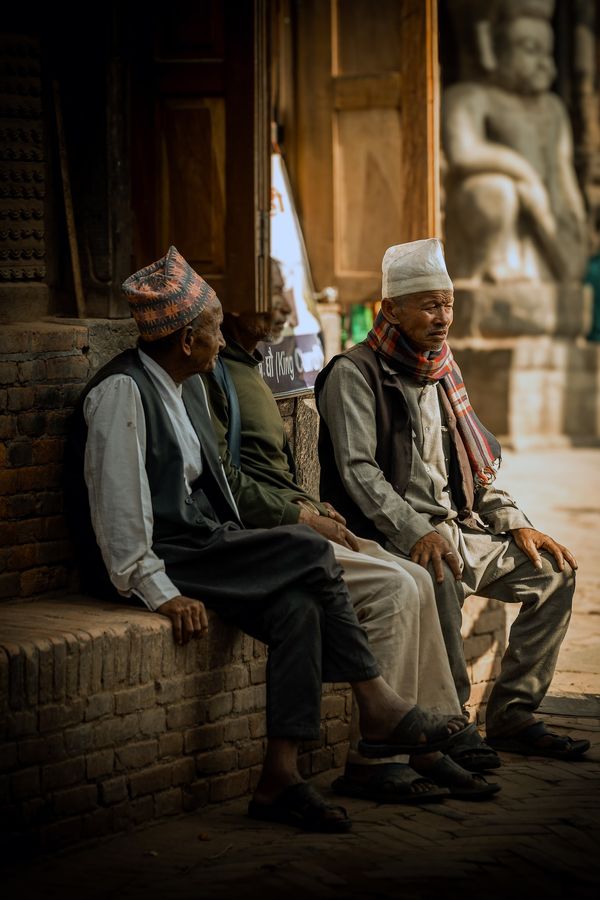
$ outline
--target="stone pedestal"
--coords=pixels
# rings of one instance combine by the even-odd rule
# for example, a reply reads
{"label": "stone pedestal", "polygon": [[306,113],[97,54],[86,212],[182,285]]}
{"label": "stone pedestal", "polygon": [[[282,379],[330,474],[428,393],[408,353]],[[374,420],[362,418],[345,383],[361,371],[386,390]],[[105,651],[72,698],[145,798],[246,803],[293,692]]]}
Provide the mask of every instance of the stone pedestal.
{"label": "stone pedestal", "polygon": [[485,424],[508,446],[517,449],[534,445],[589,444],[600,442],[600,346],[585,341],[591,317],[589,295],[578,284],[522,283],[498,285],[478,285],[457,281],[455,285],[455,319],[452,328],[451,345],[466,382],[472,403]]}

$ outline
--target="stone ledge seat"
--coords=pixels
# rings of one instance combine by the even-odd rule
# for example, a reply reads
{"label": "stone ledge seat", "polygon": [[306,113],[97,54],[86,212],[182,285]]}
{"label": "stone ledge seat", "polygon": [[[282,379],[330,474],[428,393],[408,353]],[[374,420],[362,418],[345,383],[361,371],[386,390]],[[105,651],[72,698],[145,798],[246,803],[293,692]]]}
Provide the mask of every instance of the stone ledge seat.
{"label": "stone ledge seat", "polygon": [[[0,804],[5,829],[16,840],[26,834],[42,849],[118,831],[139,823],[248,793],[256,781],[265,748],[265,646],[209,614],[210,635],[180,648],[173,640],[170,621],[145,609],[78,596],[6,603],[0,607]],[[341,764],[347,746],[349,702],[347,689],[325,687],[322,740],[306,746],[301,765],[306,775]]]}

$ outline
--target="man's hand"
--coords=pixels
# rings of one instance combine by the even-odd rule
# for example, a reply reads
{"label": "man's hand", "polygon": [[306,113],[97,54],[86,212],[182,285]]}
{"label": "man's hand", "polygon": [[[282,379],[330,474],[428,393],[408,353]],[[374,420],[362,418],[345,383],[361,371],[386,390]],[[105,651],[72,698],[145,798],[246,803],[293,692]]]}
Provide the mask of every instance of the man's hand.
{"label": "man's hand", "polygon": [[328,516],[338,522],[345,526],[346,520],[330,503],[325,501],[321,504],[326,508]]}
{"label": "man's hand", "polygon": [[206,610],[204,604],[200,601],[180,595],[164,603],[158,607],[157,612],[171,619],[174,639],[179,645],[185,644],[192,638],[201,638],[208,630],[208,622]]}
{"label": "man's hand", "polygon": [[441,584],[444,579],[444,573],[442,561],[445,561],[457,581],[462,580],[459,556],[450,545],[437,531],[432,531],[421,538],[414,544],[410,552],[411,560],[427,569],[430,562],[432,566],[437,584]]}
{"label": "man's hand", "polygon": [[357,540],[351,532],[339,520],[324,516],[315,515],[302,508],[298,519],[299,523],[305,524],[310,526],[320,534],[329,540],[355,551],[358,551],[359,547]]}
{"label": "man's hand", "polygon": [[542,564],[539,550],[544,549],[553,555],[560,570],[564,571],[565,559],[575,571],[578,567],[577,561],[567,548],[559,544],[546,534],[531,528],[518,528],[511,531],[516,544],[530,559],[536,569],[542,569]]}

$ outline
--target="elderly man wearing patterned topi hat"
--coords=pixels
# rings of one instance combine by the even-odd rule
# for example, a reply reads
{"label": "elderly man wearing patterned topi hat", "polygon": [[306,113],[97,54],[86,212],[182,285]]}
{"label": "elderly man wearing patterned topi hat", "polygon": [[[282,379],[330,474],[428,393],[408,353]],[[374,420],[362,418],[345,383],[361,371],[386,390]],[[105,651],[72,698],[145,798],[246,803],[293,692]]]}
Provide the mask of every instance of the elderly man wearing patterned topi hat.
{"label": "elderly man wearing patterned topi hat", "polygon": [[136,600],[152,611],[169,618],[178,644],[207,633],[207,608],[268,645],[267,690],[267,749],[261,777],[248,810],[252,817],[327,832],[347,831],[352,825],[343,807],[331,806],[297,772],[298,742],[319,738],[321,682],[350,682],[360,711],[362,754],[375,758],[401,753],[431,754],[451,746],[453,741],[471,728],[461,715],[432,714],[400,698],[383,680],[352,606],[329,542],[304,524],[245,531],[223,472],[200,373],[213,369],[224,342],[220,330],[222,311],[215,293],[172,246],[164,258],[134,274],[122,285],[141,336],[137,348],[121,353],[100,371],[85,388],[74,413],[67,454],[70,482],[67,500],[85,587],[92,593]]}
{"label": "elderly man wearing patterned topi hat", "polygon": [[500,463],[500,447],[495,437],[484,427],[471,407],[462,377],[446,340],[453,316],[453,290],[440,241],[434,238],[393,246],[384,253],[382,307],[366,340],[333,359],[318,377],[315,388],[320,416],[321,497],[336,506],[356,534],[379,541],[389,550],[428,568],[434,579],[439,616],[459,699],[464,706],[471,690],[461,636],[461,607],[466,597],[475,594],[521,605],[486,711],[486,739],[495,749],[572,760],[589,749],[589,742],[551,734],[534,715],[551,682],[560,646],[568,627],[577,565],[570,551],[533,527],[508,494],[492,486]]}

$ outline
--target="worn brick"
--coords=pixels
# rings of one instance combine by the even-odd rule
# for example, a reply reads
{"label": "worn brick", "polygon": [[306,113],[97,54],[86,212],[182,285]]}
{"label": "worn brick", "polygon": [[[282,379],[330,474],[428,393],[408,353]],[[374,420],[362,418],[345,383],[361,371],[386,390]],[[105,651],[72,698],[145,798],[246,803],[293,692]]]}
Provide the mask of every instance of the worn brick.
{"label": "worn brick", "polygon": [[141,680],[144,683],[152,681],[161,670],[162,644],[162,634],[154,632],[147,632],[142,635]]}
{"label": "worn brick", "polygon": [[84,701],[79,699],[64,705],[57,705],[41,707],[39,711],[39,723],[40,731],[44,733],[64,728],[68,726],[80,723],[83,719],[84,707]]}
{"label": "worn brick", "polygon": [[243,770],[212,779],[210,785],[209,794],[211,802],[220,802],[242,796],[248,792],[250,779],[249,770]]}
{"label": "worn brick", "polygon": [[68,575],[67,570],[63,567],[56,567],[50,568],[44,567],[27,571],[22,574],[20,578],[20,592],[23,597],[28,597],[38,593],[43,593],[64,588],[68,581]]}
{"label": "worn brick", "polygon": [[238,691],[233,694],[233,712],[252,712],[264,708],[266,701],[266,689],[264,685],[255,685]]}
{"label": "worn brick", "polygon": [[221,746],[224,741],[224,729],[223,725],[218,724],[216,725],[206,725],[196,728],[188,730],[184,733],[184,745],[186,753],[193,753],[199,751],[212,749]]}
{"label": "worn brick", "polygon": [[107,693],[94,694],[88,698],[87,707],[85,711],[85,717],[86,721],[92,721],[107,715],[112,715],[113,711],[114,697],[112,693],[106,692]]}
{"label": "worn brick", "polygon": [[64,791],[58,792],[54,797],[54,806],[58,815],[64,816],[83,812],[94,808],[97,803],[97,789],[95,785],[83,785]]}
{"label": "worn brick", "polygon": [[34,408],[34,391],[32,387],[10,387],[7,393],[7,410],[14,412],[18,412]]}
{"label": "worn brick", "polygon": [[161,733],[166,730],[166,716],[164,708],[153,708],[139,712],[139,730],[142,735],[153,735]]}
{"label": "worn brick", "polygon": [[165,757],[178,756],[182,753],[184,740],[183,735],[179,732],[169,732],[160,735],[158,741],[158,755],[160,758]]}
{"label": "worn brick", "polygon": [[45,763],[64,758],[65,754],[65,743],[63,734],[56,734],[54,735],[46,735],[20,741],[18,747],[19,763],[23,766]]}
{"label": "worn brick", "polygon": [[30,466],[22,467],[17,470],[17,490],[23,492],[46,490],[52,488],[60,486],[62,474],[62,467],[57,464],[50,464],[41,466]]}
{"label": "worn brick", "polygon": [[167,725],[170,730],[179,730],[187,726],[202,724],[205,720],[206,714],[206,702],[199,700],[194,700],[183,703],[176,704],[169,707],[167,711]]}
{"label": "worn brick", "polygon": [[185,811],[189,812],[207,805],[209,798],[209,784],[207,780],[203,779],[189,784],[183,785],[182,791],[183,795],[183,804]]}
{"label": "worn brick", "polygon": [[17,420],[15,416],[5,414],[7,415],[0,415],[0,440],[11,440],[17,433]]}
{"label": "worn brick", "polygon": [[181,788],[174,788],[169,790],[161,792],[155,795],[154,801],[155,805],[155,815],[159,817],[170,815],[174,815],[180,813],[183,807],[183,800]]}
{"label": "worn brick", "polygon": [[115,693],[114,697],[115,703],[115,712],[119,715],[150,708],[154,704],[156,695],[154,685],[150,684],[136,688],[122,691]]}
{"label": "worn brick", "polygon": [[130,739],[138,735],[138,718],[136,713],[118,718],[109,719],[98,723],[94,726],[93,739],[94,746],[98,749],[108,746],[118,746]]}
{"label": "worn brick", "polygon": [[47,328],[31,331],[31,351],[34,353],[53,351],[67,351],[72,349],[74,345],[74,328],[67,326],[57,328]]}
{"label": "worn brick", "polygon": [[160,679],[155,682],[156,690],[156,698],[159,703],[168,704],[175,703],[183,697],[183,679]]}
{"label": "worn brick", "polygon": [[224,741],[229,742],[247,740],[250,736],[250,730],[248,717],[239,717],[226,722],[224,726]]}
{"label": "worn brick", "polygon": [[69,759],[59,763],[45,766],[42,770],[42,780],[44,792],[52,791],[79,783],[85,779],[85,762],[84,757],[78,757]]}
{"label": "worn brick", "polygon": [[7,459],[11,466],[15,467],[31,465],[33,461],[33,451],[32,446],[33,442],[24,439],[12,442],[7,451]]}
{"label": "worn brick", "polygon": [[250,663],[250,679],[252,684],[261,684],[265,682],[266,676],[266,661],[262,660]]}
{"label": "worn brick", "polygon": [[0,494],[15,494],[18,488],[18,477],[19,469],[6,469],[0,472]]}
{"label": "worn brick", "polygon": [[17,426],[20,434],[34,437],[39,436],[45,433],[47,421],[45,413],[34,411],[20,412],[17,417]]}
{"label": "worn brick", "polygon": [[257,742],[250,743],[238,749],[238,768],[243,769],[262,764],[264,753],[264,749],[261,742],[257,741]]}
{"label": "worn brick", "polygon": [[333,768],[339,768],[345,765],[348,753],[348,749],[349,745],[348,742],[342,742],[333,746]]}
{"label": "worn brick", "polygon": [[89,361],[85,356],[80,355],[76,356],[69,356],[49,358],[46,362],[46,376],[49,381],[86,381],[89,373]]}
{"label": "worn brick", "polygon": [[223,690],[223,674],[220,670],[215,672],[199,673],[187,676],[183,680],[183,695],[185,698],[196,697],[205,697],[219,693]]}
{"label": "worn brick", "polygon": [[32,768],[23,769],[12,774],[10,779],[11,783],[11,791],[14,798],[18,800],[26,798],[38,796],[40,793],[40,772],[39,767],[30,767]]}
{"label": "worn brick", "polygon": [[247,719],[251,737],[254,738],[266,736],[266,716],[261,712],[260,714],[252,714]]}
{"label": "worn brick", "polygon": [[195,777],[196,768],[194,761],[191,757],[186,757],[176,761],[171,764],[171,780],[173,785],[189,784]]}
{"label": "worn brick", "polygon": [[328,770],[332,767],[333,757],[331,748],[322,748],[311,752],[311,770],[312,774],[316,774],[320,772]]}
{"label": "worn brick", "polygon": [[83,752],[94,748],[94,726],[90,723],[86,723],[66,730],[64,734],[65,743],[68,751],[70,754]]}
{"label": "worn brick", "polygon": [[37,712],[32,710],[13,711],[7,719],[7,733],[9,737],[18,738],[24,735],[33,734],[37,732]]}
{"label": "worn brick", "polygon": [[130,786],[131,797],[135,798],[141,795],[153,793],[163,790],[171,786],[172,770],[171,764],[158,765],[135,774],[131,775],[129,780]]}
{"label": "worn brick", "polygon": [[117,748],[115,755],[115,766],[116,770],[141,768],[155,763],[157,759],[158,747],[158,742],[154,740],[130,744],[123,747]]}
{"label": "worn brick", "polygon": [[[212,698],[207,701],[207,715],[208,721],[213,722],[230,714],[235,707],[235,703],[237,698],[237,694],[231,693],[222,694]],[[250,708],[254,708],[254,706],[249,706],[242,705],[235,711],[245,711]],[[246,690],[254,690],[252,689],[243,689]]]}
{"label": "worn brick", "polygon": [[501,661],[499,657],[493,652],[489,652],[469,666],[470,672],[471,683],[474,684],[486,681],[495,680],[500,671]]}
{"label": "worn brick", "polygon": [[152,796],[143,796],[134,801],[129,804],[129,812],[131,821],[135,824],[140,824],[152,818],[154,814],[154,801]]}
{"label": "worn brick", "polygon": [[86,758],[86,772],[88,780],[95,779],[112,773],[114,766],[114,751],[111,749],[107,749],[88,754]]}
{"label": "worn brick", "polygon": [[130,684],[138,684],[140,680],[142,638],[141,633],[137,627],[132,627],[130,634],[129,661],[128,674],[128,679]]}
{"label": "worn brick", "polygon": [[25,658],[20,646],[4,641],[4,649],[8,658],[9,672],[9,684],[8,697],[10,705],[13,709],[20,709],[24,705],[25,693]]}
{"label": "worn brick", "polygon": [[19,383],[38,382],[44,382],[46,379],[46,359],[36,358],[38,359],[20,361],[17,363],[18,379]]}
{"label": "worn brick", "polygon": [[334,744],[343,741],[348,740],[350,729],[349,723],[340,720],[327,722],[326,730],[327,742],[329,744]]}
{"label": "worn brick", "polygon": [[344,716],[346,707],[345,697],[342,695],[333,694],[322,697],[321,714],[323,718],[339,718]]}
{"label": "worn brick", "polygon": [[20,577],[18,573],[8,573],[0,575],[0,598],[12,598],[18,596],[20,591]]}
{"label": "worn brick", "polygon": [[127,799],[127,785],[125,777],[118,777],[102,782],[99,786],[101,801],[106,805],[111,805]]}
{"label": "worn brick", "polygon": [[5,354],[15,354],[24,353],[29,351],[31,335],[29,331],[23,330],[21,326],[13,327],[4,325],[0,338],[0,353]]}
{"label": "worn brick", "polygon": [[231,771],[236,768],[237,762],[237,752],[235,748],[231,747],[225,747],[218,750],[200,754],[196,758],[196,768],[197,774],[202,776]]}
{"label": "worn brick", "polygon": [[18,371],[16,362],[4,361],[0,363],[0,384],[14,384],[18,378]]}

